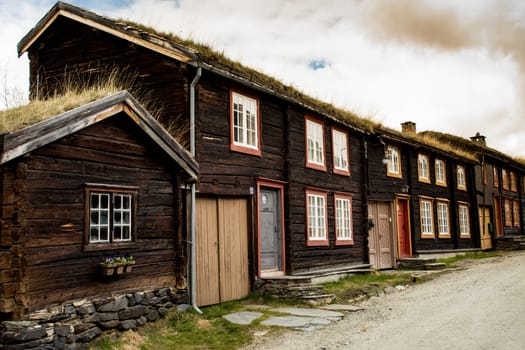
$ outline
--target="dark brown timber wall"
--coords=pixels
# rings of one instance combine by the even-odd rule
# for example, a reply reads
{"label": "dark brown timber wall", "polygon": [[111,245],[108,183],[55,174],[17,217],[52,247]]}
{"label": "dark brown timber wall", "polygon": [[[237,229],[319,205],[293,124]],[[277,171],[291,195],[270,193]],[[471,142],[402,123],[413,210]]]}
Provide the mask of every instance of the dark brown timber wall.
{"label": "dark brown timber wall", "polygon": [[[163,156],[163,152],[143,135],[141,130],[126,118],[115,117],[34,151],[29,155],[7,164],[7,173],[15,174],[12,188],[5,189],[3,196],[14,198],[11,218],[4,216],[11,237],[22,243],[26,254],[17,261],[22,263],[20,282],[26,292],[18,297],[24,309],[22,313],[69,300],[150,286],[161,287],[174,286],[181,264],[181,249],[179,242],[183,234],[183,225],[179,225],[182,210],[177,181],[177,169],[170,165],[173,161]],[[136,230],[136,245],[124,251],[116,250],[89,252],[84,251],[85,183],[133,186],[138,187]],[[105,255],[131,253],[137,260],[132,272],[114,280],[102,279],[97,265]],[[3,228],[2,237],[8,234]]]}

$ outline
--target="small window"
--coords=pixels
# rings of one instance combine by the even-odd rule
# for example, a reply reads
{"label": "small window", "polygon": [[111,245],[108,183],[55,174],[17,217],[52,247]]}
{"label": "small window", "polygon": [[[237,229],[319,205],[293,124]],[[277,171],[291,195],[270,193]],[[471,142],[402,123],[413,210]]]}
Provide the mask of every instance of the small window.
{"label": "small window", "polygon": [[502,169],[502,185],[503,189],[508,190],[510,189],[509,182],[508,173],[506,169]]}
{"label": "small window", "polygon": [[259,104],[257,99],[232,91],[231,96],[231,142],[230,149],[236,151],[256,155],[260,155],[259,115],[258,108]]}
{"label": "small window", "polygon": [[517,192],[517,180],[516,173],[511,171],[509,174],[510,176],[510,190],[514,192]]}
{"label": "small window", "polygon": [[389,158],[387,165],[387,176],[402,178],[401,166],[401,162],[399,150],[397,147],[389,145],[387,148],[388,160]]}
{"label": "small window", "polygon": [[348,137],[347,133],[340,129],[332,128],[332,139],[333,157],[333,161],[334,173],[342,175],[350,175],[349,162],[349,146]]}
{"label": "small window", "polygon": [[434,237],[433,224],[433,219],[432,200],[420,198],[420,214],[421,230],[421,234],[423,238],[429,238]]}
{"label": "small window", "polygon": [[445,161],[444,161],[440,159],[436,159],[435,162],[435,170],[436,184],[441,186],[445,186],[447,185],[446,180],[446,172]]}
{"label": "small window", "polygon": [[306,194],[307,204],[307,246],[313,246],[328,245],[327,208],[327,194],[323,192],[307,190]]}
{"label": "small window", "polygon": [[450,236],[449,225],[449,209],[448,202],[442,201],[438,201],[437,204],[438,227],[438,236],[441,238],[449,238]]}
{"label": "small window", "polygon": [[132,243],[135,239],[135,219],[137,190],[126,187],[117,187],[101,185],[86,185],[86,244],[85,248],[95,248],[108,249]]}
{"label": "small window", "polygon": [[505,222],[505,226],[510,227],[512,226],[512,222],[513,216],[511,200],[506,198],[504,200]]}
{"label": "small window", "polygon": [[324,124],[310,117],[305,117],[306,139],[306,167],[313,168],[319,170],[326,171],[324,144]]}
{"label": "small window", "polygon": [[460,238],[470,238],[470,224],[469,213],[469,209],[468,205],[464,204],[458,204],[459,218],[459,222]]}
{"label": "small window", "polygon": [[336,194],[334,195],[335,201],[335,219],[336,241],[336,245],[353,244],[352,221],[352,198],[349,196]]}
{"label": "small window", "polygon": [[429,163],[428,156],[423,154],[418,154],[418,180],[421,182],[430,183],[429,167]]}
{"label": "small window", "polygon": [[466,190],[466,180],[465,169],[463,166],[459,165],[457,167],[457,188],[461,190]]}
{"label": "small window", "polygon": [[520,227],[520,222],[519,207],[519,203],[517,200],[513,200],[513,223],[514,227]]}
{"label": "small window", "polygon": [[493,167],[493,183],[494,187],[499,187],[499,173],[497,168],[494,164]]}

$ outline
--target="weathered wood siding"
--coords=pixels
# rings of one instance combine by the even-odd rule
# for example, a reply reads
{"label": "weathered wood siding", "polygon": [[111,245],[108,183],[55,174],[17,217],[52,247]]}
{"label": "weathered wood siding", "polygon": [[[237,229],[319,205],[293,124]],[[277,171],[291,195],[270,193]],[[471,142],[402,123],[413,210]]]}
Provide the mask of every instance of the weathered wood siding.
{"label": "weathered wood siding", "polygon": [[[196,159],[199,163],[200,171],[199,192],[220,195],[250,195],[250,187],[255,188],[257,178],[265,178],[275,180],[285,180],[285,138],[286,126],[283,110],[278,100],[267,95],[244,89],[210,73],[204,73],[199,83],[198,92]],[[261,144],[261,156],[256,156],[230,150],[230,88],[258,99],[259,105]]]}
{"label": "weathered wood siding", "polygon": [[[126,118],[115,117],[34,151],[30,155],[9,163],[8,168],[15,168],[13,216],[9,219],[22,238],[24,247],[22,282],[25,286],[26,307],[31,311],[48,305],[73,299],[146,286],[174,286],[178,266],[175,259],[181,255],[179,242],[183,228],[180,224],[180,196],[177,183],[177,174],[170,161],[153,143],[143,137],[142,131]],[[91,252],[84,252],[84,183],[96,183],[132,186],[138,187],[137,212],[137,244],[132,248],[121,251],[115,250]],[[116,280],[104,281],[97,269],[103,256],[124,253],[135,255],[137,262],[132,272]],[[4,196],[9,196],[10,192],[4,189]]]}
{"label": "weathered wood siding", "polygon": [[126,82],[125,87],[130,88],[133,95],[137,95],[137,87],[142,93],[147,94],[147,101],[139,101],[149,110],[153,112],[151,106],[161,109],[160,120],[164,122],[187,117],[188,99],[185,88],[188,83],[184,66],[177,61],[108,34],[60,16],[53,24],[54,30],[45,31],[29,51],[30,67],[30,87],[32,96],[41,96],[52,95],[69,80],[74,86],[81,85],[98,77],[103,80],[115,69],[125,74],[136,77],[135,86],[130,86],[134,81]]}
{"label": "weathered wood siding", "polygon": [[[365,250],[367,231],[363,230],[363,205],[362,186],[364,182],[362,135],[351,131],[340,124],[324,119],[324,141],[327,172],[306,168],[305,141],[305,111],[290,107],[287,112],[288,134],[287,146],[288,176],[289,182],[285,197],[287,212],[287,225],[288,233],[286,238],[287,256],[287,268],[290,273],[364,263],[368,259],[365,255]],[[328,218],[328,230],[329,246],[307,246],[306,199],[306,192],[307,188],[327,192]],[[354,245],[335,245],[335,227],[334,196],[336,192],[352,196]],[[348,135],[350,151],[349,160],[351,177],[333,174],[332,144],[331,127],[335,126],[350,131]]]}

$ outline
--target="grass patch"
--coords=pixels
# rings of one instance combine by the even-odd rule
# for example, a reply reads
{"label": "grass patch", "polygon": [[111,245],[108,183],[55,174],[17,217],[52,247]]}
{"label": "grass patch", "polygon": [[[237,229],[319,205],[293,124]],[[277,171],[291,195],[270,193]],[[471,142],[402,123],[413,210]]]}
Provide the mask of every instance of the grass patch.
{"label": "grass patch", "polygon": [[461,255],[457,255],[453,257],[448,258],[438,259],[438,263],[439,262],[445,263],[446,267],[454,267],[457,262],[464,260],[476,260],[490,258],[499,256],[501,255],[497,252],[483,252],[480,251],[476,252],[472,252]]}
{"label": "grass patch", "polygon": [[334,294],[338,302],[344,302],[362,295],[366,295],[369,296],[380,291],[389,286],[404,285],[415,283],[415,279],[408,273],[399,272],[391,273],[379,273],[359,274],[349,276],[342,278],[335,282],[331,282],[323,284],[326,293]]}

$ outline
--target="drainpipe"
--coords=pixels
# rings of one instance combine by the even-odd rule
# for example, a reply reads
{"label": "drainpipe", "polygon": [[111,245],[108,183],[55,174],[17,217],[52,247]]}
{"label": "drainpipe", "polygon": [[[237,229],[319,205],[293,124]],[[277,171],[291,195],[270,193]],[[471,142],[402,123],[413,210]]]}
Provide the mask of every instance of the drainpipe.
{"label": "drainpipe", "polygon": [[[190,287],[191,305],[199,314],[203,314],[196,304],[196,248],[195,244],[196,236],[196,230],[195,226],[196,220],[195,208],[196,204],[196,185],[194,181],[191,185],[191,212],[190,216],[191,234],[191,250],[190,254],[191,258],[190,266],[191,272]],[[190,86],[190,153],[194,158],[196,153],[195,150],[195,89],[202,74],[202,69],[199,65],[195,76]]]}

